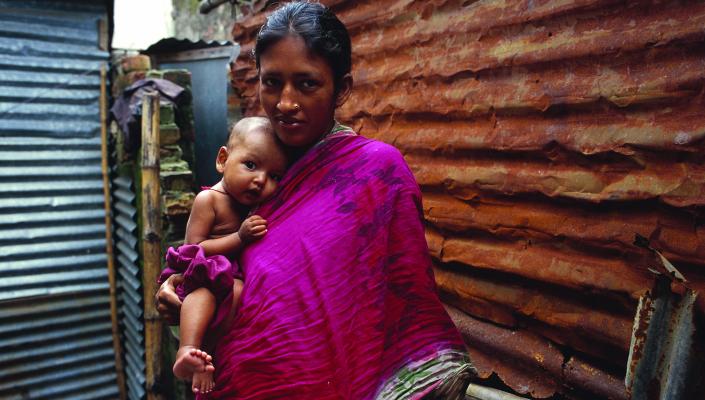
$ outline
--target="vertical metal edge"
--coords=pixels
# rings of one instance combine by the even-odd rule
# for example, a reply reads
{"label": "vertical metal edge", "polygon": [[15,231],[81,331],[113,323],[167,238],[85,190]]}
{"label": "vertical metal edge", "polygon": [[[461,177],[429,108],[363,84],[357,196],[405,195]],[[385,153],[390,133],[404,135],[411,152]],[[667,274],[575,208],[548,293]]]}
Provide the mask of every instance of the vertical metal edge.
{"label": "vertical metal edge", "polygon": [[686,287],[682,295],[672,292],[671,279],[661,276],[656,279],[653,289],[641,297],[635,318],[625,380],[625,386],[631,399],[666,399],[671,400],[691,398],[697,368],[694,364],[695,327],[694,310],[697,293]]}
{"label": "vertical metal edge", "polygon": [[695,303],[698,293],[690,289],[686,289],[676,309],[670,324],[672,331],[669,343],[668,353],[664,355],[664,366],[661,378],[663,385],[660,398],[667,399],[685,398],[689,389],[688,385],[693,373],[693,353],[694,337],[696,328],[693,319]]}
{"label": "vertical metal edge", "polygon": [[126,400],[124,368],[122,362],[122,350],[119,332],[119,324],[117,312],[117,298],[116,275],[112,234],[112,221],[110,187],[108,162],[107,137],[107,110],[106,67],[104,62],[100,70],[100,105],[101,143],[101,168],[103,181],[103,185],[105,214],[105,227],[107,262],[110,298],[110,307],[112,327],[113,346],[115,354],[115,360],[117,383],[121,400]]}
{"label": "vertical metal edge", "polygon": [[630,396],[631,396],[631,388],[634,382],[634,371],[638,362],[641,357],[641,353],[645,344],[643,327],[648,327],[649,322],[653,313],[652,303],[649,290],[644,295],[639,298],[637,309],[633,324],[625,378],[624,382]]}
{"label": "vertical metal edge", "polygon": [[159,93],[152,93],[145,96],[142,107],[142,121],[141,184],[142,202],[141,206],[143,253],[143,277],[145,340],[146,382],[147,396],[148,400],[164,398],[160,392],[158,382],[162,372],[161,359],[162,333],[162,324],[153,299],[157,289],[157,281],[161,268],[161,215],[159,175]]}

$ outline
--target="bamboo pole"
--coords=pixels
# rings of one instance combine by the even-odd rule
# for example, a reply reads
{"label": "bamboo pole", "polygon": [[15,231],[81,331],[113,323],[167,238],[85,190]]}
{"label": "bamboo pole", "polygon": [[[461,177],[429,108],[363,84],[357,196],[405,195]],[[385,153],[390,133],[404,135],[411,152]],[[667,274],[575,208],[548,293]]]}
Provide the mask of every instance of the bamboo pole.
{"label": "bamboo pole", "polygon": [[104,203],[105,211],[105,226],[106,246],[110,307],[111,316],[113,345],[115,356],[116,373],[120,400],[126,400],[126,395],[124,369],[122,358],[122,348],[119,335],[119,331],[117,306],[116,269],[115,271],[114,254],[112,232],[112,221],[110,187],[108,162],[107,113],[106,66],[103,64],[100,71],[100,98],[99,102],[100,112],[101,138],[101,167],[103,182]]}
{"label": "bamboo pole", "polygon": [[159,390],[159,381],[162,370],[161,362],[162,324],[153,299],[158,288],[157,281],[161,268],[161,214],[159,172],[159,95],[155,93],[146,94],[143,100],[142,111],[141,192],[141,207],[143,254],[143,274],[145,337],[146,387],[148,400],[155,400],[164,398]]}

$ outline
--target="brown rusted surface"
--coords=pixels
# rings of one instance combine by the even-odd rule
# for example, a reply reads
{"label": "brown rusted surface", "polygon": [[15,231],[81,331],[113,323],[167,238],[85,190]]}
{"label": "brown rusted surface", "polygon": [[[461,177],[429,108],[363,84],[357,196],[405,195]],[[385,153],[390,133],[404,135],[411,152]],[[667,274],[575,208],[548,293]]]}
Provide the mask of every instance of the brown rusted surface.
{"label": "brown rusted surface", "polygon": [[444,241],[441,260],[445,262],[458,262],[478,268],[515,274],[527,278],[575,289],[602,290],[625,294],[637,299],[644,285],[648,284],[649,280],[645,273],[635,269],[626,262],[617,258],[597,257],[591,254],[551,245],[534,245],[523,242],[499,242],[492,240],[485,240],[452,238]]}
{"label": "brown rusted surface", "polygon": [[[635,234],[644,236],[685,275],[692,290],[705,291],[705,29],[705,3],[700,1],[532,0],[498,1],[432,0],[325,0],[347,25],[353,41],[353,95],[336,116],[365,135],[396,145],[402,151],[424,192],[424,212],[428,223],[427,236],[442,299],[462,312],[473,334],[464,333],[485,378],[495,373],[514,391],[536,397],[556,395],[574,398],[624,398],[622,376],[614,376],[615,371],[624,372],[637,299],[653,285],[649,269],[659,264],[653,255],[633,245]],[[256,98],[257,73],[249,56],[257,32],[266,15],[260,0],[252,13],[236,23],[232,33],[243,49],[232,67],[233,84],[247,114],[261,113]],[[535,350],[549,359],[560,354],[564,365],[550,368],[528,355]],[[700,313],[705,312],[705,295],[697,298]]]}
{"label": "brown rusted surface", "polygon": [[575,298],[561,298],[560,296],[526,282],[518,283],[508,283],[480,276],[463,275],[462,271],[453,271],[442,269],[436,269],[435,274],[440,290],[462,300],[478,298],[510,310],[515,314],[524,318],[538,321],[555,328],[566,335],[564,341],[571,341],[573,336],[593,339],[626,351],[629,347],[632,322],[631,316],[623,316],[608,310],[593,309]]}
{"label": "brown rusted surface", "polygon": [[652,295],[652,291],[648,291],[640,298],[632,329],[632,337],[630,345],[630,355],[628,360],[625,384],[629,381],[633,379],[630,375],[635,371],[638,364],[640,363],[645,350],[649,323],[655,310],[654,299]]}
{"label": "brown rusted surface", "polygon": [[[383,85],[388,93],[383,100],[374,94],[377,77],[366,76],[376,82],[359,82],[360,93],[357,104],[374,115],[385,115],[397,110],[408,112],[423,113],[430,109],[450,108],[458,115],[476,116],[486,114],[491,110],[542,111],[556,105],[587,105],[603,99],[620,107],[652,102],[675,100],[693,94],[694,85],[705,76],[702,62],[703,50],[689,48],[677,51],[655,50],[646,55],[642,54],[617,57],[610,59],[610,65],[595,65],[583,60],[553,62],[550,67],[514,67],[471,74],[467,77],[457,79],[451,87],[440,80],[421,81],[403,80]],[[343,110],[354,116],[360,109],[350,104]],[[434,93],[430,97],[423,93]]]}
{"label": "brown rusted surface", "polygon": [[[459,70],[473,72],[511,65],[525,65],[565,59],[587,57],[623,51],[636,51],[655,45],[666,45],[675,40],[691,42],[702,40],[703,32],[701,28],[705,23],[705,4],[663,3],[655,7],[645,7],[643,2],[633,2],[631,7],[610,7],[577,15],[571,14],[557,15],[532,23],[493,27],[492,22],[478,15],[476,20],[487,25],[483,28],[477,25],[476,30],[466,30],[461,20],[457,26],[448,26],[445,17],[453,12],[432,12],[432,18],[418,19],[419,15],[406,17],[428,26],[433,26],[434,31],[427,40],[416,37],[412,29],[398,32],[408,40],[401,40],[393,35],[379,35],[379,40],[365,40],[368,46],[360,46],[358,68],[362,77],[382,71],[389,72],[383,80],[412,78],[418,76],[430,76],[453,77]],[[476,8],[471,6],[465,8],[466,15],[470,21]],[[379,4],[375,10],[387,9],[387,5]],[[353,45],[359,45],[358,40],[353,40]]]}
{"label": "brown rusted surface", "polygon": [[705,258],[705,237],[698,230],[698,224],[691,213],[656,205],[645,205],[638,208],[630,208],[617,205],[604,205],[600,207],[587,207],[581,204],[569,203],[553,204],[543,201],[506,198],[465,202],[445,194],[429,193],[424,196],[424,212],[427,220],[437,228],[452,231],[454,236],[469,231],[480,231],[492,236],[524,238],[536,243],[559,241],[563,243],[585,244],[622,253],[640,251],[632,245],[635,233],[648,238],[652,245],[662,250],[665,256],[674,262],[701,263]]}
{"label": "brown rusted surface", "polygon": [[696,152],[702,148],[702,141],[705,136],[705,117],[702,112],[705,102],[684,107],[649,110],[627,113],[622,110],[608,109],[595,114],[578,114],[547,118],[532,115],[514,116],[493,115],[488,118],[481,116],[475,118],[450,120],[441,125],[420,124],[418,119],[409,121],[402,118],[377,117],[375,121],[363,118],[361,122],[367,134],[393,144],[405,152],[428,152],[441,153],[450,150],[540,151],[549,145],[556,144],[568,150],[587,155],[597,153],[614,152],[626,155],[635,155],[635,147],[675,150]]}
{"label": "brown rusted surface", "polygon": [[480,377],[486,378],[495,373],[511,388],[521,394],[529,394],[533,397],[544,398],[561,391],[577,389],[603,399],[627,399],[622,378],[610,374],[579,358],[571,357],[566,360],[560,350],[550,342],[540,336],[524,331],[505,328],[471,317],[454,307],[448,305],[447,310],[468,345],[469,352]]}
{"label": "brown rusted surface", "polygon": [[547,165],[546,161],[509,157],[497,159],[420,156],[413,155],[406,158],[420,185],[429,188],[442,188],[463,197],[475,197],[479,191],[505,195],[528,194],[540,194],[550,197],[561,197],[598,203],[607,200],[621,201],[658,199],[673,206],[705,206],[705,165],[683,164],[675,166],[671,163],[655,161],[642,167],[626,171],[619,166],[611,169],[609,164],[596,163],[588,166],[563,164]]}
{"label": "brown rusted surface", "polygon": [[563,371],[566,384],[582,389],[594,394],[603,399],[627,399],[627,395],[622,378],[614,376],[587,362],[575,357],[572,357],[564,364]]}
{"label": "brown rusted surface", "polygon": [[[488,377],[494,372],[511,388],[521,394],[529,394],[533,397],[545,398],[554,394],[560,384],[559,378],[561,374],[563,356],[559,350],[548,341],[538,336],[523,332],[519,332],[490,324],[471,317],[452,307],[447,307],[448,312],[468,345],[470,355],[480,376]],[[507,363],[506,359],[511,359],[513,363]]]}

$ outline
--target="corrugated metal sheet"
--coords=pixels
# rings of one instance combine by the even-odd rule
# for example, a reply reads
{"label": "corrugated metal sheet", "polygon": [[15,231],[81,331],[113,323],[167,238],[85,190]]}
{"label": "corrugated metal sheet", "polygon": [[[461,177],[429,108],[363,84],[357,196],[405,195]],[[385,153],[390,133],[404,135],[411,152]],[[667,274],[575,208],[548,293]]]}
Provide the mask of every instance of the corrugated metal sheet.
{"label": "corrugated metal sheet", "polygon": [[142,275],[138,265],[137,232],[135,194],[132,179],[121,175],[113,181],[113,202],[115,210],[114,214],[116,229],[116,249],[119,295],[119,307],[126,376],[127,395],[130,400],[137,400],[145,398],[145,356]]}
{"label": "corrugated metal sheet", "polygon": [[96,2],[91,4],[65,1],[0,1],[0,399],[105,399],[118,397],[112,336],[106,258],[104,198],[100,164],[100,66],[107,61],[108,54],[98,50],[98,19],[106,19],[107,5]]}
{"label": "corrugated metal sheet", "polygon": [[[437,266],[436,276],[443,299],[452,305],[482,377],[496,375],[517,393],[543,398],[558,394],[578,398],[625,398],[624,380],[632,326],[639,297],[652,287],[650,268],[660,264],[652,254],[631,244],[638,233],[675,264],[696,291],[705,288],[705,67],[705,2],[581,0],[565,1],[501,1],[327,0],[352,33],[354,92],[337,117],[357,128],[361,134],[394,144],[403,152],[424,192],[424,210],[428,224],[427,238]],[[232,34],[243,49],[233,67],[233,83],[248,114],[260,113],[256,100],[256,72],[249,55],[265,14],[261,0],[255,13],[237,21]],[[702,314],[705,304],[701,294],[695,307]]]}

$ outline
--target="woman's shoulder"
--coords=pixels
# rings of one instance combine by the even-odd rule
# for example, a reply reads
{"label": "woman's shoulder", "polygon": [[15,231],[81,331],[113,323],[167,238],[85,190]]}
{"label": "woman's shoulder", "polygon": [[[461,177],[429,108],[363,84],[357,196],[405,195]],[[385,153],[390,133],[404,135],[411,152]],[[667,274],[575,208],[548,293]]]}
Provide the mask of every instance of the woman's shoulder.
{"label": "woman's shoulder", "polygon": [[360,137],[361,142],[365,144],[360,149],[361,153],[357,154],[356,158],[366,160],[364,168],[373,174],[387,178],[395,178],[395,182],[410,186],[415,188],[418,186],[412,172],[399,149],[390,144],[378,140]]}
{"label": "woman's shoulder", "polygon": [[334,164],[339,166],[343,163],[351,162],[355,164],[355,168],[363,168],[367,170],[376,170],[381,169],[388,170],[392,167],[408,175],[412,174],[400,150],[390,144],[378,140],[353,133],[348,135],[343,135],[329,142],[330,147],[324,150],[327,156],[334,160]]}
{"label": "woman's shoulder", "polygon": [[375,159],[381,162],[398,162],[405,163],[403,156],[399,150],[392,145],[375,139],[367,138],[363,136],[357,136],[365,143],[361,148],[362,153],[367,155],[374,156]]}

